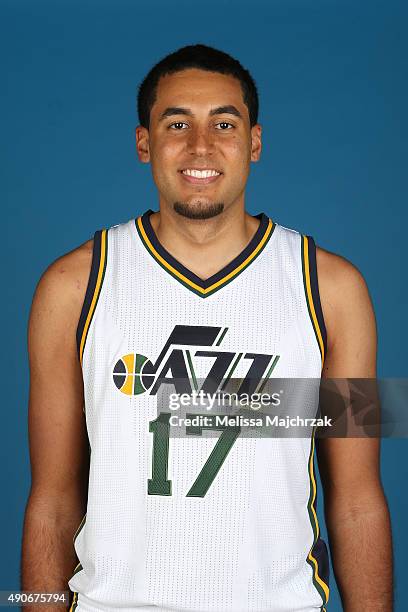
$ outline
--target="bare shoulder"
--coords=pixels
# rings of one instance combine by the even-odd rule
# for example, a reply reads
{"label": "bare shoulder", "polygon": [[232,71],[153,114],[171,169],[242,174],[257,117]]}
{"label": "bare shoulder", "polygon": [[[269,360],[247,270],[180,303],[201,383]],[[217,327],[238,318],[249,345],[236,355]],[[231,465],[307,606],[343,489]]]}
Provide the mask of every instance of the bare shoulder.
{"label": "bare shoulder", "polygon": [[38,283],[34,294],[30,317],[30,328],[42,322],[42,325],[67,325],[71,328],[77,324],[84,299],[91,269],[93,246],[93,238],[82,244],[78,247],[58,258],[48,266],[42,275]]}
{"label": "bare shoulder", "polygon": [[31,309],[28,330],[28,347],[30,376],[29,383],[29,408],[28,415],[33,499],[40,501],[40,512],[45,508],[66,514],[68,508],[77,515],[81,514],[85,502],[83,492],[87,480],[88,452],[83,410],[84,395],[82,373],[78,356],[76,333],[90,273],[94,240],[90,240],[52,262],[43,273],[36,288]]}
{"label": "bare shoulder", "polygon": [[339,255],[318,247],[316,251],[316,256],[320,297],[326,326],[328,333],[328,345],[332,345],[340,335],[346,337],[352,333],[356,333],[357,329],[373,335],[375,324],[373,308],[367,284],[361,271],[350,261]]}
{"label": "bare shoulder", "polygon": [[316,256],[319,278],[319,288],[323,285],[325,290],[338,292],[341,288],[350,291],[364,291],[368,289],[364,278],[362,274],[356,266],[344,257],[321,248],[317,246],[316,251]]}
{"label": "bare shoulder", "polygon": [[42,275],[37,286],[36,293],[40,292],[53,293],[53,292],[62,293],[61,297],[66,297],[70,296],[73,300],[85,292],[90,272],[92,258],[93,244],[93,238],[69,252],[61,256],[51,263]]}

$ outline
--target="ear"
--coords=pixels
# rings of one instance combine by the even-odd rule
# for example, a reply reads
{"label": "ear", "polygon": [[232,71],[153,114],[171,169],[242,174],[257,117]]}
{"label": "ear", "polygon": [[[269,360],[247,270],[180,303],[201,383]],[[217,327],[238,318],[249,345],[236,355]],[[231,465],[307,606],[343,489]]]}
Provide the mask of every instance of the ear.
{"label": "ear", "polygon": [[148,129],[142,126],[138,126],[135,131],[136,137],[136,149],[139,159],[142,163],[146,163],[150,162],[149,132]]}
{"label": "ear", "polygon": [[260,124],[255,124],[251,129],[251,161],[255,162],[259,160],[261,152],[262,147],[262,143],[261,136],[262,128]]}

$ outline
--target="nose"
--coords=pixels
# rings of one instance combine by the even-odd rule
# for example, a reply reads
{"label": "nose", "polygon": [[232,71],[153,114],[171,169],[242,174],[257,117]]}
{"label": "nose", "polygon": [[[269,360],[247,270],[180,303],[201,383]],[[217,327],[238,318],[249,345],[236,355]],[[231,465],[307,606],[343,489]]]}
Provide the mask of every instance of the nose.
{"label": "nose", "polygon": [[209,130],[205,128],[195,128],[190,131],[188,140],[187,144],[188,148],[188,152],[193,155],[202,156],[208,155],[213,151],[214,145],[212,137]]}

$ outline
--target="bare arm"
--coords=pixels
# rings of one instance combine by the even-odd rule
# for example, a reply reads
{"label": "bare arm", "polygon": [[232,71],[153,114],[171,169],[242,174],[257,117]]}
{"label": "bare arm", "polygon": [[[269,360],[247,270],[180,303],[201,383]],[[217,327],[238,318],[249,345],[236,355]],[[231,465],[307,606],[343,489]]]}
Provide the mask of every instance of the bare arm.
{"label": "bare arm", "polygon": [[[67,582],[72,575],[77,561],[73,545],[73,537],[86,509],[89,462],[88,441],[83,410],[83,387],[79,361],[77,356],[75,335],[89,275],[92,250],[92,240],[52,264],[43,275],[36,289],[30,314],[28,340],[30,372],[29,421],[29,436],[32,483],[25,514],[22,549],[22,589],[48,593],[68,590]],[[66,609],[66,606],[31,606],[24,609],[37,612]]]}
{"label": "bare arm", "polygon": [[[330,438],[318,440],[317,453],[325,500],[325,513],[334,570],[345,612],[390,612],[392,608],[392,552],[389,514],[380,479],[379,460],[380,447],[378,438]],[[321,299],[328,335],[328,349],[323,376],[330,378],[376,378],[376,325],[372,305],[364,279],[354,266],[342,258],[318,249],[317,258]]]}

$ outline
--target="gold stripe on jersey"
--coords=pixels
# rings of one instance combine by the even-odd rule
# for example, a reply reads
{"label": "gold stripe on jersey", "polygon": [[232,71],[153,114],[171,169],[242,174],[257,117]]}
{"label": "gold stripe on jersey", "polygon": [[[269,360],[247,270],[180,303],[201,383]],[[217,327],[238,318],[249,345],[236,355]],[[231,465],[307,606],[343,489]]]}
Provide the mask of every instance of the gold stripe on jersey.
{"label": "gold stripe on jersey", "polygon": [[329,587],[319,575],[319,568],[317,559],[313,555],[313,548],[320,535],[320,529],[315,506],[317,487],[314,472],[315,435],[315,429],[313,429],[311,440],[311,450],[309,460],[309,472],[311,487],[311,494],[308,506],[309,514],[311,517],[314,536],[313,544],[307,558],[309,563],[312,567],[313,573],[313,581],[323,600],[322,612],[325,612],[325,605],[327,604],[329,597]]}
{"label": "gold stripe on jersey", "polygon": [[86,519],[86,513],[85,513],[74,535],[73,539],[73,543],[75,543],[75,541],[83,527],[85,523]]}
{"label": "gold stripe on jersey", "polygon": [[[85,524],[86,520],[87,513],[85,513],[73,537],[73,543],[75,546],[75,542],[78,536]],[[77,599],[78,595],[75,591],[71,607],[70,608],[69,612],[74,612],[74,611],[77,607]],[[81,562],[79,561],[73,571],[71,578],[76,574],[83,569]]]}
{"label": "gold stripe on jersey", "polygon": [[321,354],[322,368],[323,368],[325,357],[325,348],[322,333],[316,313],[311,286],[310,266],[309,255],[309,241],[307,236],[303,235],[302,238],[302,261],[303,267],[304,283],[308,307],[310,316],[316,336]]}
{"label": "gold stripe on jersey", "polygon": [[77,609],[78,603],[78,594],[79,593],[75,592],[74,593],[72,604],[69,610],[69,612],[73,612]]}
{"label": "gold stripe on jersey", "polygon": [[106,267],[107,245],[107,231],[105,228],[101,233],[101,242],[99,264],[97,277],[94,291],[82,334],[79,349],[79,356],[81,365],[82,367],[83,354],[86,340],[89,328],[96,306],[99,296]]}
{"label": "gold stripe on jersey", "polygon": [[204,297],[208,296],[221,287],[229,282],[246,268],[256,257],[262,250],[268,241],[273,232],[275,225],[270,218],[266,228],[262,237],[247,258],[219,280],[207,287],[202,287],[183,274],[167,261],[156,249],[147,235],[142,220],[141,216],[137,218],[136,223],[139,234],[146,248],[162,267],[163,267],[172,275],[182,282],[186,286],[191,289],[196,293]]}

